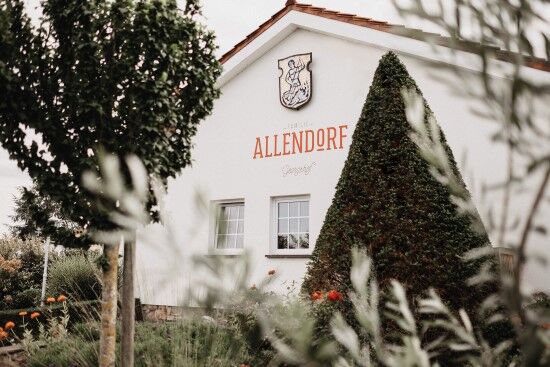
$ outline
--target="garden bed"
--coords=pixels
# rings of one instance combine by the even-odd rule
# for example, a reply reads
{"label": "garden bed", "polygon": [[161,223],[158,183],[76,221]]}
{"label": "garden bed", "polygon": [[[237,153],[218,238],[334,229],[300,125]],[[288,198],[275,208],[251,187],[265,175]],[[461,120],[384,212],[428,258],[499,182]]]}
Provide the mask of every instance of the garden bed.
{"label": "garden bed", "polygon": [[[17,337],[21,337],[23,332],[23,324],[34,332],[38,330],[39,324],[45,322],[47,317],[58,316],[63,312],[63,303],[56,303],[48,306],[25,309],[20,309],[4,310],[0,311],[0,326],[3,327],[9,322],[15,323],[15,327],[11,330]],[[93,301],[67,302],[67,307],[68,313],[71,323],[75,323],[96,318],[98,314],[101,301],[95,300]],[[35,312],[39,315],[32,319],[29,317]],[[3,340],[4,345],[9,345],[9,340]]]}

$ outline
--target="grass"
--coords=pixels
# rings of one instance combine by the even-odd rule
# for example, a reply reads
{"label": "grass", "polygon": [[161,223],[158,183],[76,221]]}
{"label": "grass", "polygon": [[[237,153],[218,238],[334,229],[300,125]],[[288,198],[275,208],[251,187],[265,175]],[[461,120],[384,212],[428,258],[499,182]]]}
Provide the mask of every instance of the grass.
{"label": "grass", "polygon": [[[201,318],[195,318],[190,320],[162,323],[141,322],[136,325],[135,350],[136,367],[158,367],[169,366],[192,367],[207,366],[211,367],[234,366],[249,362],[250,358],[247,353],[245,344],[235,332],[212,321]],[[95,322],[74,325],[68,338],[52,342],[29,356],[28,367],[83,367],[96,366],[99,346],[99,324]],[[119,360],[116,365],[121,365]]]}

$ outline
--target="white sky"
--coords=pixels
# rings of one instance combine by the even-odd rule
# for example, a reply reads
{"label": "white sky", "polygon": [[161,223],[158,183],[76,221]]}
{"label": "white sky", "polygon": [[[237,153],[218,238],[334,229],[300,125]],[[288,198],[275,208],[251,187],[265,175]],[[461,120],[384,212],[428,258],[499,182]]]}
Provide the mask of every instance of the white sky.
{"label": "white sky", "polygon": [[[286,0],[202,0],[204,21],[217,35],[220,55],[237,43],[284,6]],[[352,13],[377,20],[403,24],[415,28],[420,28],[426,31],[438,31],[433,26],[413,20],[406,21],[400,18],[393,6],[391,0],[302,0],[301,2],[338,11]],[[29,179],[22,173],[18,169],[14,162],[8,160],[7,152],[0,150],[0,234],[6,230],[5,224],[9,222],[9,215],[12,211],[14,195],[18,186],[29,184]],[[34,18],[38,18],[41,11],[37,8],[41,0],[26,0],[28,10]],[[426,3],[433,3],[438,0],[426,0]],[[540,14],[547,14],[545,11]]]}
{"label": "white sky", "polygon": [[[225,52],[277,12],[284,7],[286,0],[202,0],[203,14],[206,24],[216,32],[221,53]],[[297,2],[326,8],[343,12],[351,13],[383,21],[398,23],[403,22],[395,10],[390,0],[300,0]],[[41,0],[26,0],[28,10],[35,18],[41,13],[37,8]],[[422,28],[427,30],[428,24],[423,24]],[[181,5],[185,0],[177,0]],[[436,0],[427,0],[428,3]],[[412,25],[419,27],[418,23]]]}
{"label": "white sky", "polygon": [[[206,19],[206,23],[216,32],[221,52],[224,52],[243,39],[246,35],[254,30],[262,23],[268,19],[279,10],[283,8],[286,0],[203,0],[203,14]],[[310,4],[338,11],[350,13],[385,21],[400,23],[400,18],[389,0],[302,0],[298,3]]]}

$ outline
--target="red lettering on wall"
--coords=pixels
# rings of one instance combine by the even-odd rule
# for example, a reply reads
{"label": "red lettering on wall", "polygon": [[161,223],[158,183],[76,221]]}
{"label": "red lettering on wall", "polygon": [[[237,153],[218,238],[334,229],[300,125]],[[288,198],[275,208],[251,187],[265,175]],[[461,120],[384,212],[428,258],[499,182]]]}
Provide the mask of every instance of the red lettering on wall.
{"label": "red lettering on wall", "polygon": [[296,154],[296,148],[297,148],[299,153],[302,153],[302,143],[303,131],[299,131],[299,140],[297,139],[297,135],[294,131],[292,134],[293,138],[292,149],[292,154]]}
{"label": "red lettering on wall", "polygon": [[346,125],[341,125],[339,126],[340,138],[340,144],[339,148],[342,149],[343,149],[343,139],[348,136],[342,131],[345,130],[346,130],[348,126]]}
{"label": "red lettering on wall", "polygon": [[317,149],[318,151],[322,151],[324,150],[325,138],[325,130],[323,129],[319,129],[317,132],[317,142],[316,142],[318,147]]}
{"label": "red lettering on wall", "polygon": [[[327,150],[336,149],[337,149],[336,144],[336,138],[337,132],[336,128],[332,127],[328,127],[327,130]],[[332,141],[333,148],[331,148],[331,143]]]}
{"label": "red lettering on wall", "polygon": [[257,137],[254,151],[253,159],[259,158],[263,158],[261,142],[259,137]]}
{"label": "red lettering on wall", "polygon": [[274,154],[272,155],[277,156],[281,156],[281,152],[278,152],[278,147],[277,143],[278,139],[278,135],[274,135]]}
{"label": "red lettering on wall", "polygon": [[306,153],[311,152],[314,150],[314,146],[315,134],[313,130],[306,130],[305,133],[306,137],[305,146],[305,151]]}
{"label": "red lettering on wall", "polygon": [[283,155],[289,155],[291,151],[287,150],[287,148],[290,144],[290,143],[287,138],[289,138],[291,134],[289,133],[283,133]]}
{"label": "red lettering on wall", "polygon": [[[344,141],[347,137],[347,131],[348,125],[340,125],[338,127],[333,126],[311,130],[312,129],[289,132],[285,132],[281,134],[268,135],[263,137],[256,137],[254,150],[253,159],[275,157],[300,153],[309,153],[315,150],[320,151],[342,149],[344,148]],[[274,147],[270,151],[270,143]],[[305,136],[305,144],[304,141],[304,134]]]}
{"label": "red lettering on wall", "polygon": [[268,158],[273,156],[273,154],[269,153],[269,136],[265,136],[265,157]]}

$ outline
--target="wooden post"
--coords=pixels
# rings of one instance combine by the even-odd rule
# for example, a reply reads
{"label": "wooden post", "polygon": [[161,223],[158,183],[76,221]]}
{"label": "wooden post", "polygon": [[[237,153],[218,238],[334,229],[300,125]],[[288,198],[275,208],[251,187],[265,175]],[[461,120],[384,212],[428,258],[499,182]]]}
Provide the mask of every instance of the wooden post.
{"label": "wooden post", "polygon": [[118,258],[120,245],[104,245],[104,255],[107,263],[107,267],[103,269],[103,280],[101,310],[101,331],[100,340],[99,363],[99,367],[114,367],[116,358],[116,327],[117,305],[117,292]]}
{"label": "wooden post", "polygon": [[122,324],[121,347],[121,363],[122,367],[134,367],[134,345],[135,323],[135,296],[134,289],[135,259],[136,253],[135,246],[135,242],[125,241],[124,246],[123,275],[122,294]]}
{"label": "wooden post", "polygon": [[42,282],[41,295],[41,302],[40,304],[42,308],[44,306],[44,302],[46,295],[47,275],[48,269],[49,255],[50,237],[47,237],[44,247],[44,265]]}

